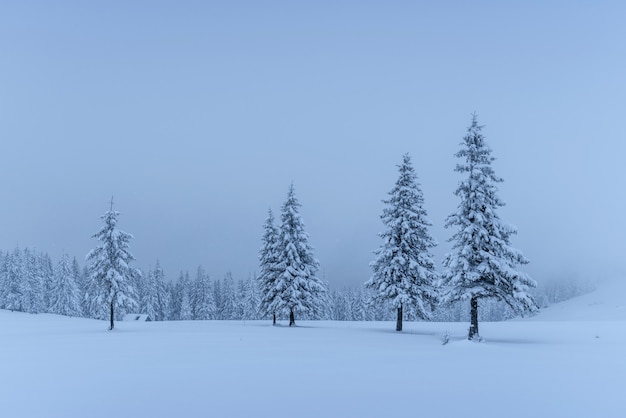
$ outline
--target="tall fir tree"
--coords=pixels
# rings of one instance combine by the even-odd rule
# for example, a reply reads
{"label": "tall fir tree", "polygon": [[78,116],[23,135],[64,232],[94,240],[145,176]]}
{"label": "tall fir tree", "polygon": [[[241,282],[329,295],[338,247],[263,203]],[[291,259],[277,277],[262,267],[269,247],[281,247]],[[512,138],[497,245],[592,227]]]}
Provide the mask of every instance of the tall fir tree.
{"label": "tall fir tree", "polygon": [[264,232],[262,236],[262,245],[259,253],[260,269],[260,273],[257,279],[261,298],[259,309],[263,316],[272,316],[274,326],[276,323],[276,316],[277,308],[280,304],[280,294],[276,285],[279,278],[278,269],[279,260],[278,251],[278,240],[279,236],[278,231],[274,223],[274,216],[272,210],[269,209],[267,218],[263,226]]}
{"label": "tall fir tree", "polygon": [[105,225],[91,238],[95,238],[101,243],[87,254],[86,260],[90,262],[90,275],[93,286],[89,289],[93,292],[90,296],[93,303],[102,314],[108,310],[110,322],[109,330],[113,330],[115,315],[121,316],[125,311],[134,309],[137,305],[137,296],[135,290],[131,284],[136,276],[140,274],[138,269],[130,267],[130,262],[135,259],[129,250],[129,242],[134,237],[130,234],[116,228],[119,212],[113,210],[113,200],[111,200],[111,208],[101,217]]}
{"label": "tall fir tree", "polygon": [[41,261],[43,254],[38,254],[36,250],[32,250],[25,248],[23,254],[23,273],[25,276],[23,281],[25,285],[24,292],[24,311],[31,313],[39,313],[49,310],[45,303],[46,287]]}
{"label": "tall fir tree", "polygon": [[455,171],[467,175],[454,193],[461,201],[456,211],[448,216],[445,226],[458,229],[450,239],[453,244],[451,252],[446,255],[443,262],[445,270],[442,276],[443,293],[442,302],[451,302],[465,300],[470,300],[470,326],[468,336],[469,340],[480,339],[478,325],[478,304],[481,299],[494,298],[505,302],[515,312],[522,315],[535,312],[538,308],[529,290],[537,285],[528,275],[518,270],[516,266],[527,264],[527,260],[520,251],[511,247],[510,238],[516,231],[515,227],[501,221],[496,211],[505,204],[497,195],[498,190],[496,184],[504,181],[496,175],[491,164],[495,160],[478,124],[475,113],[461,145],[461,150],[454,155],[463,161],[457,164]]}
{"label": "tall fir tree", "polygon": [[244,319],[244,307],[246,291],[245,281],[241,279],[237,280],[236,303],[237,312],[236,314],[238,319]]}
{"label": "tall fir tree", "polygon": [[5,260],[8,258],[8,254],[6,254],[0,249],[0,309],[5,309],[5,301],[4,301],[6,285],[7,276],[7,272],[6,270],[8,266]]}
{"label": "tall fir tree", "polygon": [[208,275],[201,266],[198,266],[194,290],[194,318],[198,320],[209,320],[215,318],[215,311],[216,311],[214,299],[213,290],[210,279]]}
{"label": "tall fir tree", "polygon": [[230,320],[237,319],[237,295],[235,287],[235,282],[232,276],[232,272],[226,272],[221,288],[222,292],[221,302],[222,300],[222,319],[226,320]]}
{"label": "tall fir tree", "polygon": [[89,297],[90,295],[96,293],[91,291],[93,285],[90,276],[89,269],[89,265],[84,265],[81,272],[82,280],[81,293],[80,297],[80,301],[82,308],[83,316],[89,318],[97,318],[97,316],[95,315],[92,302]]}
{"label": "tall fir tree", "polygon": [[160,265],[160,262],[157,260],[155,268],[153,272],[153,283],[156,287],[157,305],[154,320],[157,321],[163,321],[170,318],[170,294],[166,285],[164,272]]}
{"label": "tall fir tree", "polygon": [[213,318],[220,320],[224,319],[223,312],[223,303],[222,299],[223,297],[221,280],[219,278],[213,282],[213,291],[215,307],[215,317]]}
{"label": "tall fir tree", "polygon": [[407,314],[426,320],[431,319],[431,311],[437,300],[437,292],[436,285],[438,278],[433,257],[429,251],[438,244],[427,230],[431,225],[424,207],[424,199],[409,154],[404,154],[402,163],[399,167],[399,177],[389,194],[389,199],[383,201],[386,205],[381,218],[386,228],[380,235],[383,240],[381,247],[375,251],[376,259],[370,264],[374,274],[364,285],[375,292],[372,297],[373,302],[386,303],[397,310],[396,331],[402,331],[403,315]]}
{"label": "tall fir tree", "polygon": [[295,326],[295,312],[313,317],[319,316],[325,306],[325,300],[327,296],[327,289],[323,282],[316,276],[320,263],[314,258],[313,249],[309,243],[309,237],[305,230],[299,211],[301,206],[296,197],[293,183],[289,188],[287,199],[282,206],[281,223],[277,244],[277,257],[278,255],[276,291],[279,295],[275,303],[274,312],[283,312],[289,315],[289,326]]}
{"label": "tall fir tree", "polygon": [[4,265],[2,271],[3,275],[2,279],[3,285],[0,295],[0,299],[2,302],[2,308],[13,311],[23,311],[23,304],[25,292],[25,286],[23,274],[22,252],[18,247],[12,253],[8,253],[4,259]]}
{"label": "tall fir tree", "polygon": [[178,287],[176,283],[172,281],[168,281],[163,284],[166,290],[166,294],[165,298],[167,303],[166,307],[164,320],[174,320],[178,319],[178,313],[180,309],[178,301]]}
{"label": "tall fir tree", "polygon": [[44,310],[47,311],[49,310],[50,302],[49,297],[52,292],[52,287],[54,275],[54,264],[49,254],[45,253],[39,253],[38,258],[38,270],[43,280],[44,298]]}
{"label": "tall fir tree", "polygon": [[85,266],[86,271],[85,276],[86,274],[85,292],[83,296],[83,307],[86,317],[97,319],[107,319],[107,305],[97,297],[101,291],[99,283],[92,278],[91,267],[92,266],[89,265]]}
{"label": "tall fir tree", "polygon": [[192,300],[191,302],[192,285],[190,281],[189,274],[188,272],[183,273],[182,270],[179,277],[179,284],[180,292],[179,296],[180,300],[180,305],[179,320],[190,320],[194,319],[193,317]]}
{"label": "tall fir tree", "polygon": [[157,259],[155,270],[150,270],[144,277],[143,284],[141,287],[140,303],[139,304],[141,313],[146,314],[150,320],[155,321],[157,320],[159,308],[159,295],[158,297],[159,288],[157,282],[157,272],[160,268],[159,262]]}
{"label": "tall fir tree", "polygon": [[254,320],[259,318],[259,308],[261,299],[259,293],[258,285],[258,281],[256,277],[252,277],[245,281],[244,284],[242,306],[242,320]]}
{"label": "tall fir tree", "polygon": [[50,301],[50,312],[61,315],[72,316],[76,316],[80,315],[80,296],[78,287],[75,282],[72,270],[72,264],[68,255],[64,252],[55,269],[51,288]]}
{"label": "tall fir tree", "polygon": [[86,278],[83,273],[83,271],[80,267],[76,258],[77,257],[73,257],[71,270],[74,281],[78,289],[78,293],[79,313],[80,316],[87,316],[84,308],[84,297],[86,290]]}
{"label": "tall fir tree", "polygon": [[367,308],[366,297],[364,293],[364,289],[361,287],[357,289],[353,289],[350,295],[350,304],[352,308],[353,314],[353,319],[356,321],[368,321],[372,320],[372,315]]}

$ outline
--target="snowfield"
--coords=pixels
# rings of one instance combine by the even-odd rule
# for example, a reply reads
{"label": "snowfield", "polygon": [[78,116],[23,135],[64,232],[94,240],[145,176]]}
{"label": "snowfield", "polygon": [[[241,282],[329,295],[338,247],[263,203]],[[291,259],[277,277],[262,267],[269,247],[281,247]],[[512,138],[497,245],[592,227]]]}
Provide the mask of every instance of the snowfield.
{"label": "snowfield", "polygon": [[[0,311],[0,417],[13,417],[395,417],[626,417],[626,302],[625,283],[611,283],[596,292],[550,307],[532,319],[480,324],[484,343],[472,343],[465,339],[468,323],[405,323],[405,332],[395,332],[393,322],[364,322],[300,321],[295,329],[284,326],[272,327],[270,321],[196,321],[133,323],[118,322],[114,331],[107,331],[107,323],[103,321]],[[447,330],[451,341],[444,346],[441,339]]]}

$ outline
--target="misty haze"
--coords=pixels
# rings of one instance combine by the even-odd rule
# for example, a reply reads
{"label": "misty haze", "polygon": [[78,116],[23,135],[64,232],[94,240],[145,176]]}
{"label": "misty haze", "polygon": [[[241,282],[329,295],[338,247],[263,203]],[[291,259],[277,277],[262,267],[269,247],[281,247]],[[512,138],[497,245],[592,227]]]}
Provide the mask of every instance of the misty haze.
{"label": "misty haze", "polygon": [[1,417],[259,416],[508,416],[623,417],[626,275],[623,261],[626,202],[624,190],[626,66],[624,5],[612,1],[541,4],[366,2],[186,2],[138,1],[122,3],[42,2],[0,3],[0,136],[2,143],[0,223],[0,351],[3,372]]}

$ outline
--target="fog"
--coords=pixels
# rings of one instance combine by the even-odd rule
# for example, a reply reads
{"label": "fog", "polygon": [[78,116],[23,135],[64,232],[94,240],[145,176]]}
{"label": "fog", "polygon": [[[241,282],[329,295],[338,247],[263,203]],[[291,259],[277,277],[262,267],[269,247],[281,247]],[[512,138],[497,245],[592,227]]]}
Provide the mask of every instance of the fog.
{"label": "fog", "polygon": [[369,278],[372,253],[380,244],[382,201],[394,184],[403,153],[412,155],[438,245],[434,255],[440,260],[450,247],[444,221],[459,203],[453,193],[461,178],[454,172],[456,151],[475,110],[494,154],[496,174],[504,178],[499,194],[507,204],[499,215],[519,228],[511,243],[532,261],[525,269],[536,280],[603,277],[623,274],[625,223],[624,177],[626,84],[624,6],[618,2],[588,4],[527,2],[523,4],[441,2],[433,6],[407,3],[331,2],[176,2],[90,3],[61,1],[0,4],[0,135],[2,146],[0,169],[0,250],[35,246],[56,259],[65,251],[83,261],[113,195],[120,228],[136,236],[130,245],[138,266],[147,269],[159,259],[169,279],[202,264],[214,280],[229,272],[242,279],[258,270],[258,250],[268,207],[278,215],[292,181],[301,204],[301,214],[321,265],[321,275],[334,287],[358,285]]}

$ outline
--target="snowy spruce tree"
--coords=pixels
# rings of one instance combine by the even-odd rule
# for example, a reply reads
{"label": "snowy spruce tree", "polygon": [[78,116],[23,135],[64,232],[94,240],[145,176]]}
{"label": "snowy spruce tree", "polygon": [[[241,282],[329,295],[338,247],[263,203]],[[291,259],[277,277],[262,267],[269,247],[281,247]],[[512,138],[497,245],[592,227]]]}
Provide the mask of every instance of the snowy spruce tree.
{"label": "snowy spruce tree", "polygon": [[287,199],[282,206],[281,221],[277,244],[277,253],[278,261],[276,274],[277,279],[274,290],[277,294],[272,312],[289,314],[289,326],[295,326],[295,312],[317,318],[325,308],[325,300],[327,292],[326,286],[316,275],[320,263],[314,258],[313,249],[309,243],[309,237],[305,230],[299,211],[300,204],[296,198],[293,183],[289,189]]}
{"label": "snowy spruce tree", "polygon": [[72,270],[72,263],[68,254],[64,253],[57,265],[54,271],[50,297],[50,312],[61,315],[72,316],[77,316],[81,315],[80,296],[79,289],[75,281],[74,274]]}
{"label": "snowy spruce tree", "polygon": [[47,312],[50,305],[49,297],[52,291],[52,285],[54,274],[54,264],[50,256],[46,253],[39,253],[37,262],[38,266],[38,271],[42,278],[44,283],[43,288],[44,293],[43,302],[45,309]]}
{"label": "snowy spruce tree", "polygon": [[237,304],[237,295],[235,287],[235,282],[231,272],[227,272],[224,277],[224,279],[221,288],[222,294],[221,298],[222,306],[222,319],[227,320],[240,319],[237,316]]}
{"label": "snowy spruce tree", "polygon": [[437,300],[436,284],[438,277],[430,250],[438,244],[427,231],[431,224],[423,207],[424,201],[422,192],[408,154],[404,154],[402,163],[399,167],[399,177],[389,194],[389,199],[383,201],[386,205],[381,218],[386,228],[380,235],[383,240],[381,247],[375,251],[376,259],[370,264],[373,270],[373,275],[364,285],[375,292],[371,301],[379,303],[387,303],[397,311],[396,331],[402,331],[403,314],[407,314],[423,319],[430,319],[431,311]]}
{"label": "snowy spruce tree", "polygon": [[497,195],[498,190],[496,184],[504,181],[496,175],[490,163],[495,160],[474,114],[469,128],[461,144],[462,148],[455,156],[463,161],[456,166],[456,171],[467,176],[459,185],[454,194],[462,199],[456,211],[447,217],[446,226],[458,229],[450,239],[453,244],[451,252],[446,255],[443,262],[445,270],[442,276],[443,293],[442,302],[450,302],[470,300],[470,325],[468,339],[480,339],[478,327],[478,304],[480,299],[494,298],[504,302],[518,314],[534,313],[538,308],[528,289],[536,286],[535,281],[517,269],[518,265],[528,264],[527,260],[520,251],[510,246],[510,237],[517,232],[514,227],[505,223],[498,217],[497,210],[505,204]]}
{"label": "snowy spruce tree", "polygon": [[79,316],[86,316],[85,306],[84,305],[85,293],[87,289],[87,276],[84,275],[82,270],[79,265],[76,257],[73,257],[71,271],[72,269],[72,277],[78,289]]}
{"label": "snowy spruce tree", "polygon": [[237,312],[237,319],[243,319],[244,315],[244,305],[246,289],[245,288],[245,281],[242,279],[237,280],[236,300]]}
{"label": "snowy spruce tree", "polygon": [[216,311],[212,285],[208,275],[200,265],[197,270],[196,281],[195,279],[193,296],[194,302],[193,304],[194,308],[194,319],[199,320],[207,320],[214,319]]}
{"label": "snowy spruce tree", "polygon": [[22,252],[18,247],[11,253],[7,253],[4,259],[1,281],[2,281],[2,289],[0,289],[1,308],[13,311],[23,311],[23,303],[26,292],[26,285],[24,279],[22,257]]}
{"label": "snowy spruce tree", "polygon": [[130,267],[129,263],[135,259],[129,251],[129,242],[134,236],[116,228],[119,212],[113,210],[113,200],[111,200],[111,208],[101,217],[105,225],[91,238],[95,238],[101,243],[87,254],[86,260],[92,263],[89,268],[91,283],[89,297],[98,317],[102,317],[107,311],[110,321],[110,330],[114,329],[114,321],[116,313],[120,315],[120,311],[131,310],[137,306],[136,297],[136,292],[131,283],[136,275],[140,274],[138,270]]}
{"label": "snowy spruce tree", "polygon": [[157,276],[162,272],[159,261],[157,259],[155,270],[151,270],[146,274],[141,287],[140,298],[140,302],[139,304],[141,312],[147,315],[150,320],[156,321],[159,314],[160,307],[159,304],[159,291],[160,291],[157,280]]}
{"label": "snowy spruce tree", "polygon": [[259,312],[260,298],[258,286],[259,282],[256,277],[252,277],[244,282],[243,289],[242,299],[241,303],[242,309],[242,320],[253,320],[258,319]]}
{"label": "snowy spruce tree", "polygon": [[268,212],[268,217],[263,226],[264,232],[262,238],[262,245],[259,253],[260,269],[260,273],[258,277],[258,285],[261,295],[261,299],[259,309],[263,316],[272,316],[274,326],[276,323],[276,318],[277,308],[280,304],[280,294],[277,287],[277,282],[279,278],[278,269],[279,260],[278,251],[278,230],[274,224],[274,218],[271,208]]}
{"label": "snowy spruce tree", "polygon": [[157,289],[157,304],[156,315],[154,319],[156,321],[162,321],[167,320],[170,316],[170,294],[168,290],[167,285],[165,282],[165,274],[158,261],[158,259],[153,274],[153,282]]}
{"label": "snowy spruce tree", "polygon": [[183,273],[181,270],[179,278],[179,289],[180,287],[179,295],[180,305],[179,320],[190,320],[194,319],[193,316],[192,300],[191,299],[193,290],[192,288],[192,284],[189,277],[189,273],[187,272]]}
{"label": "snowy spruce tree", "polygon": [[24,298],[24,311],[31,313],[38,313],[46,311],[48,307],[45,305],[46,287],[46,278],[44,278],[41,260],[44,255],[38,254],[36,250],[31,250],[25,247],[23,254],[23,259],[22,259],[25,289]]}
{"label": "snowy spruce tree", "polygon": [[140,306],[140,311],[148,316],[152,321],[162,321],[166,319],[168,314],[169,295],[164,282],[164,273],[157,259],[155,269],[150,271],[146,274],[141,287]]}

